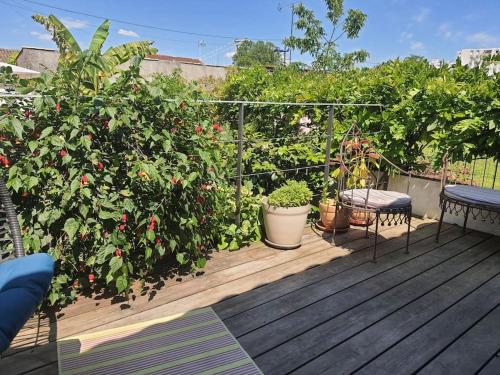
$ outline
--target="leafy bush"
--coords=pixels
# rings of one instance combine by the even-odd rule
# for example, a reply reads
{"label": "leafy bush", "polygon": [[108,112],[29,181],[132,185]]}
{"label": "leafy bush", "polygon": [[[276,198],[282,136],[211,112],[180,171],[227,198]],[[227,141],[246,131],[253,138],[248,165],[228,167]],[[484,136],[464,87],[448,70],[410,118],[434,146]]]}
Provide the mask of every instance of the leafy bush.
{"label": "leafy bush", "polygon": [[312,193],[304,181],[299,182],[294,180],[289,180],[282,186],[274,191],[269,195],[268,200],[269,205],[277,207],[298,207],[306,205],[309,203],[312,197]]}
{"label": "leafy bush", "polygon": [[[111,82],[94,97],[80,97],[59,83],[63,72],[44,76],[33,83],[37,92],[43,96],[26,103],[10,99],[1,105],[0,130],[1,134],[0,153],[3,157],[3,173],[19,211],[25,246],[31,252],[45,251],[51,254],[58,263],[49,298],[51,304],[68,302],[80,289],[94,285],[98,288],[108,285],[119,293],[127,293],[133,280],[144,277],[156,263],[164,261],[164,257],[174,257],[179,265],[193,269],[205,266],[204,250],[217,245],[221,239],[220,230],[225,231],[234,223],[232,207],[227,201],[228,169],[225,142],[232,138],[224,124],[215,123],[213,109],[188,104],[187,91],[192,97],[198,95],[194,87],[184,86],[184,97],[171,102],[166,100],[178,94],[170,89],[179,84],[175,78],[158,77],[151,83],[145,82],[139,75],[138,65],[134,65]],[[253,230],[234,231],[229,239],[233,248],[246,240],[245,234]]]}

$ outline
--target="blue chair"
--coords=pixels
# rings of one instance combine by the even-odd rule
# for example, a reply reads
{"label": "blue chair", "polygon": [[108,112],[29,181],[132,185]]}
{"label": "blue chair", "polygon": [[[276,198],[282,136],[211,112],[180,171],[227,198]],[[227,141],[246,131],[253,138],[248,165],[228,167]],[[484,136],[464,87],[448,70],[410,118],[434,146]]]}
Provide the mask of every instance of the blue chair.
{"label": "blue chair", "polygon": [[9,259],[3,262],[0,254],[0,354],[6,350],[14,338],[35,311],[37,307],[42,301],[48,289],[53,275],[54,261],[50,255],[42,253],[25,256],[20,229],[15,210],[11,198],[3,180],[0,178],[0,247],[5,248],[6,243],[12,241],[15,259]]}

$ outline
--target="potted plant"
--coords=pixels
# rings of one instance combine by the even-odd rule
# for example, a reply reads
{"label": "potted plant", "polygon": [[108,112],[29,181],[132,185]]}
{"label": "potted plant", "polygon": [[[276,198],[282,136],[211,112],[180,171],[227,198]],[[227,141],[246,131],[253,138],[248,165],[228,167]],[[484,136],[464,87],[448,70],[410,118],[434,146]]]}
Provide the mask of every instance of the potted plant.
{"label": "potted plant", "polygon": [[334,226],[337,232],[345,232],[349,229],[350,225],[350,210],[345,208],[339,207],[338,213],[337,211],[336,200],[333,198],[329,198],[325,193],[319,203],[320,216],[320,220],[317,224],[318,228],[324,231],[329,232],[333,231]]}
{"label": "potted plant", "polygon": [[264,223],[266,234],[266,243],[274,247],[284,249],[291,249],[300,247],[303,233],[307,221],[307,217],[310,210],[310,201],[312,197],[312,193],[305,182],[298,182],[293,180],[289,180],[282,186],[263,199],[262,204]]}

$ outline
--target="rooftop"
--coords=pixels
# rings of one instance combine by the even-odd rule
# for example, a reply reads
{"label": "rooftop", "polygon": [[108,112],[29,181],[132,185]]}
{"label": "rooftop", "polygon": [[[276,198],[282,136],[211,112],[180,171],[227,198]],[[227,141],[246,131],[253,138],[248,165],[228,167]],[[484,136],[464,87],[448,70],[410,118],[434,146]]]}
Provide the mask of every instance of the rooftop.
{"label": "rooftop", "polygon": [[20,51],[15,49],[10,49],[0,48],[0,62],[7,62],[14,53],[18,53]]}
{"label": "rooftop", "polygon": [[185,57],[181,57],[166,55],[159,54],[155,54],[153,55],[146,55],[146,58],[151,59],[164,61],[177,62],[194,64],[198,64],[200,65],[204,63],[199,59]]}

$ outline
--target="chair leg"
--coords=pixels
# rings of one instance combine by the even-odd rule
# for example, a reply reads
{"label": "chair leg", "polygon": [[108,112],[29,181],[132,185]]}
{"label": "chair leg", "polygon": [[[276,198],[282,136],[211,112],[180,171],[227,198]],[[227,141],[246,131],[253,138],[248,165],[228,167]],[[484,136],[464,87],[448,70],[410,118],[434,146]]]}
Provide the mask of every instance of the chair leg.
{"label": "chair leg", "polygon": [[337,202],[336,201],[335,213],[333,225],[332,232],[331,245],[333,246],[335,243],[335,239],[337,222],[337,218],[339,210],[339,206]]}
{"label": "chair leg", "polygon": [[409,254],[409,250],[410,234],[411,223],[412,211],[412,207],[410,207],[408,214],[407,220],[408,220],[407,234],[406,249],[406,254]]}
{"label": "chair leg", "polygon": [[442,225],[443,219],[446,209],[446,201],[443,201],[442,206],[442,210],[440,215],[440,219],[438,224],[438,228],[435,240],[437,242],[439,242],[439,237]]}
{"label": "chair leg", "polygon": [[377,248],[378,232],[379,217],[380,215],[378,211],[376,214],[375,237],[374,244],[373,261],[375,264],[376,262],[376,252]]}
{"label": "chair leg", "polygon": [[463,226],[462,232],[465,233],[466,229],[467,222],[470,210],[470,208],[468,205],[466,209],[465,216]]}
{"label": "chair leg", "polygon": [[369,213],[366,214],[368,215],[366,221],[365,237],[366,238],[370,237],[369,236],[368,234],[369,230],[369,221],[370,217]]}

